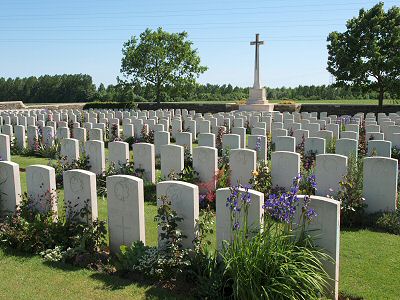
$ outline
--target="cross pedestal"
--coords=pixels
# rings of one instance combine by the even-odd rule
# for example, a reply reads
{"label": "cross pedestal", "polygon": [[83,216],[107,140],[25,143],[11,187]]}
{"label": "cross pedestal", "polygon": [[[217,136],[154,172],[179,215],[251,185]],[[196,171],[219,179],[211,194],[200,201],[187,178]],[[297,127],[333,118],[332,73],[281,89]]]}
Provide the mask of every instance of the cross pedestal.
{"label": "cross pedestal", "polygon": [[254,83],[252,88],[250,88],[249,94],[249,98],[246,105],[240,106],[238,110],[253,111],[251,110],[258,111],[273,111],[274,105],[269,103],[266,99],[266,92],[265,88],[262,88],[260,83],[259,68],[259,46],[264,44],[264,41],[259,41],[259,34],[256,34],[256,40],[249,45],[255,45],[255,60],[254,79]]}

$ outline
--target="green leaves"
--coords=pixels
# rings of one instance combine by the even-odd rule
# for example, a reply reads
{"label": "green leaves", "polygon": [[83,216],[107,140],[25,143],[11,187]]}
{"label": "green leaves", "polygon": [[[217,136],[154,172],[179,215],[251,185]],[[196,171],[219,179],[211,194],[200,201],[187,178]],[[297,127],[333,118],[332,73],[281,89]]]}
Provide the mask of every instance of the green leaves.
{"label": "green leaves", "polygon": [[369,10],[360,9],[359,16],[348,21],[346,25],[347,29],[344,33],[334,32],[330,33],[328,37],[328,65],[327,70],[336,77],[338,86],[354,86],[360,88],[365,91],[373,90],[379,92],[379,103],[382,107],[385,91],[398,96],[400,89],[400,8],[395,6],[385,12],[382,1]]}
{"label": "green leaves", "polygon": [[153,87],[157,101],[160,102],[163,90],[167,87],[173,87],[181,89],[186,85],[193,85],[198,75],[206,71],[207,67],[200,65],[200,60],[196,49],[192,49],[192,42],[187,40],[187,32],[175,33],[169,33],[159,28],[155,32],[148,28],[140,35],[139,40],[133,36],[130,40],[125,43],[122,51],[123,55],[121,68],[121,72],[127,78],[131,77],[132,83]]}

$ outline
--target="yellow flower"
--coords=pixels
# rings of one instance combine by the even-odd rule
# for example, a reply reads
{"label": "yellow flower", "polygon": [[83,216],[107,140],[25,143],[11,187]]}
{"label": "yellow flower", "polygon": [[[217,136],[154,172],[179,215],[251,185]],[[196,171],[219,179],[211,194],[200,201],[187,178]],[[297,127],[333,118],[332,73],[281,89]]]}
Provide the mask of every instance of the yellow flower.
{"label": "yellow flower", "polygon": [[254,170],[252,173],[253,176],[258,176],[259,174],[257,170]]}

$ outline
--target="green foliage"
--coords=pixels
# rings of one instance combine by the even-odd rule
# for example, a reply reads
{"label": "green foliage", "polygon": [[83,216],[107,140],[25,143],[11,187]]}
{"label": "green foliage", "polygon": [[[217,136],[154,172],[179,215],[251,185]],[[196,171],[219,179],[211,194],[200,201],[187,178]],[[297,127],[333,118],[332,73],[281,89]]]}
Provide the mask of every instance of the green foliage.
{"label": "green foliage", "polygon": [[368,10],[361,9],[358,16],[349,20],[346,25],[347,29],[344,33],[334,32],[330,33],[328,37],[328,71],[336,77],[337,84],[342,86],[351,85],[366,90],[373,90],[379,93],[379,104],[382,108],[385,92],[389,92],[398,95],[400,90],[400,61],[398,53],[400,46],[400,7],[393,6],[385,13],[383,1]]}
{"label": "green foliage", "polygon": [[155,99],[159,102],[162,100],[166,85],[178,90],[185,90],[186,87],[194,84],[198,75],[205,72],[207,68],[200,65],[200,59],[196,50],[192,50],[192,42],[186,40],[187,36],[187,32],[175,33],[169,33],[159,28],[155,31],[148,29],[141,33],[139,39],[134,36],[124,44],[121,71],[127,78],[132,77],[132,83],[154,88]]}
{"label": "green foliage", "polygon": [[200,183],[199,174],[197,171],[195,171],[193,167],[189,165],[190,166],[185,166],[184,168],[181,172],[177,173],[173,171],[168,175],[169,180],[175,180],[182,181],[194,184]]}
{"label": "green foliage", "polygon": [[337,153],[336,152],[336,139],[334,136],[333,138],[328,140],[326,144],[326,153],[333,154]]}
{"label": "green foliage", "polygon": [[253,172],[253,176],[250,181],[250,183],[253,189],[262,193],[265,195],[269,195],[271,191],[272,186],[272,182],[271,171],[266,161],[260,161],[257,165],[257,169]]}
{"label": "green foliage", "polygon": [[58,159],[54,162],[49,165],[55,169],[55,171],[57,187],[62,188],[63,184],[63,174],[65,171],[77,169],[85,170],[89,170],[90,169],[89,158],[84,152],[78,159],[79,160],[73,160],[72,162],[68,162],[67,157],[58,157]]}
{"label": "green foliage", "polygon": [[131,102],[89,102],[91,103],[86,103],[83,107],[83,109],[87,110],[90,109],[136,109],[137,105],[135,103]]}
{"label": "green foliage", "polygon": [[19,100],[25,103],[60,103],[83,102],[87,102],[92,100],[96,92],[96,88],[90,75],[80,74],[73,74],[71,75],[66,74],[62,75],[46,75],[38,77],[33,76],[25,78],[18,78],[13,79],[0,78],[0,101],[12,101]]}
{"label": "green foliage", "polygon": [[96,176],[97,191],[97,195],[99,196],[103,196],[103,197],[107,195],[106,182],[107,177],[115,175],[129,175],[141,178],[143,178],[144,169],[136,169],[133,162],[128,162],[124,164],[120,164],[116,165],[115,163],[109,163],[109,164],[104,172]]}
{"label": "green foliage", "polygon": [[365,203],[365,199],[363,197],[363,164],[361,159],[357,159],[354,155],[350,155],[348,162],[348,166],[347,173],[339,183],[340,185],[340,190],[335,198],[341,202],[341,225],[344,227],[355,227],[359,226],[364,223],[365,211],[366,204]]}
{"label": "green foliage", "polygon": [[205,252],[211,244],[211,241],[207,237],[214,234],[213,226],[215,222],[215,215],[210,206],[205,207],[207,208],[201,210],[199,216],[199,220],[196,220],[196,237],[193,242],[195,247],[195,252]]}
{"label": "green foliage", "polygon": [[398,209],[394,212],[384,212],[377,220],[375,226],[377,229],[382,230],[386,232],[398,235],[400,235],[400,209]]}
{"label": "green foliage", "polygon": [[[64,261],[75,264],[85,265],[93,263],[100,258],[100,253],[106,244],[105,236],[107,232],[105,222],[101,221],[95,221],[90,224],[82,223],[78,217],[83,218],[90,213],[85,205],[80,211],[75,211],[66,218],[65,214],[57,217],[53,210],[39,210],[30,197],[25,193],[23,195],[21,204],[14,214],[5,217],[0,224],[0,244],[4,247],[8,247],[29,253],[40,254],[47,259],[54,261]],[[50,191],[41,197],[43,207],[51,208],[57,200],[55,191]]]}
{"label": "green foliage", "polygon": [[[262,229],[248,223],[248,213],[251,202],[251,197],[247,189],[240,191],[236,187],[231,189],[231,194],[227,201],[227,206],[230,210],[231,218],[232,237],[230,241],[223,244],[221,255],[225,269],[224,273],[225,279],[224,286],[230,286],[231,296],[235,299],[319,299],[324,294],[329,276],[324,270],[323,263],[331,258],[321,250],[314,246],[314,240],[307,232],[307,226],[310,222],[307,218],[307,208],[310,198],[305,198],[302,208],[297,201],[292,202],[296,209],[301,209],[299,220],[294,220],[294,215],[278,223],[266,208],[264,212],[264,221]],[[282,203],[286,203],[291,199],[286,196]],[[282,217],[287,213],[283,212]],[[294,227],[293,224],[300,224]]]}
{"label": "green foliage", "polygon": [[117,258],[116,262],[116,266],[118,270],[124,271],[128,270],[133,269],[133,266],[135,266],[139,265],[140,261],[140,259],[146,255],[146,252],[151,248],[146,246],[145,246],[143,242],[141,241],[134,241],[130,247],[123,245],[120,248],[120,253],[116,254]]}
{"label": "green foliage", "polygon": [[146,277],[159,280],[173,280],[183,274],[190,265],[190,261],[188,256],[189,250],[183,249],[182,244],[182,239],[185,238],[184,234],[179,230],[178,225],[183,219],[177,216],[177,213],[171,209],[171,202],[164,196],[159,199],[162,203],[158,207],[157,214],[155,218],[160,231],[161,230],[159,247],[146,247],[140,242],[133,243],[130,247],[122,246],[121,252],[117,257],[118,261],[117,266],[121,271],[131,271],[140,272]]}

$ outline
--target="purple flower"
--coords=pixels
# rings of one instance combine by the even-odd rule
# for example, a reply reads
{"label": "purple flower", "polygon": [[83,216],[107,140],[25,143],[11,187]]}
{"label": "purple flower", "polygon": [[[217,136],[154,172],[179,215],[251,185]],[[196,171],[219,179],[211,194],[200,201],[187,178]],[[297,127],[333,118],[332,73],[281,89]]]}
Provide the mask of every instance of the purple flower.
{"label": "purple flower", "polygon": [[307,210],[305,215],[308,220],[312,220],[315,217],[317,217],[317,214],[313,208],[310,208]]}

